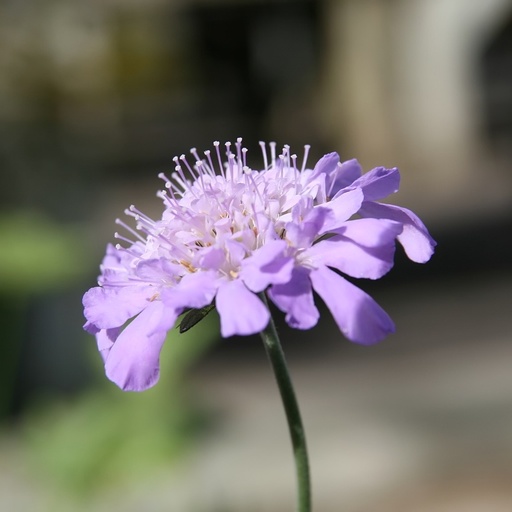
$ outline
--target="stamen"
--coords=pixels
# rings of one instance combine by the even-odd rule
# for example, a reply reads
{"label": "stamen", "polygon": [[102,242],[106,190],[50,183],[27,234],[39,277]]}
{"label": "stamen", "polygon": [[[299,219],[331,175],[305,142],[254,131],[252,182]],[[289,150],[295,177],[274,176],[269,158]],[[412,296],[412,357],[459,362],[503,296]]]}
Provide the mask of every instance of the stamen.
{"label": "stamen", "polygon": [[298,171],[297,166],[297,156],[298,155],[295,154],[291,155],[291,157],[292,162],[295,175]]}
{"label": "stamen", "polygon": [[238,137],[236,142],[235,144],[237,152],[237,158],[239,162],[242,162],[241,152],[242,142],[242,138],[240,137]]}
{"label": "stamen", "polygon": [[279,169],[279,177],[282,178],[284,177],[285,161],[285,157],[282,153],[278,158],[278,165],[277,165]]}
{"label": "stamen", "polygon": [[[117,239],[122,240],[132,245],[135,243],[133,240],[129,239],[128,238],[121,235],[117,232],[114,233],[114,238]],[[139,234],[138,236],[140,236]]]}
{"label": "stamen", "polygon": [[158,178],[163,180],[168,188],[170,181],[167,177],[163,172],[162,172],[158,174]]}
{"label": "stamen", "polygon": [[326,199],[331,196],[331,193],[334,186],[339,172],[341,171],[342,165],[339,161],[336,167],[336,169],[332,178],[332,180],[329,189],[326,193],[327,198]]}
{"label": "stamen", "polygon": [[162,191],[157,191],[156,196],[161,199],[162,199],[164,203],[168,208],[172,208],[174,205],[166,190],[160,190]]}
{"label": "stamen", "polygon": [[224,167],[223,165],[219,146],[220,146],[220,142],[219,141],[215,141],[214,144],[214,146],[216,149],[217,156],[219,165],[220,173],[223,178],[225,178]]}
{"label": "stamen", "polygon": [[210,183],[207,188],[209,193],[208,196],[210,200],[213,199],[213,201],[218,207],[220,211],[224,210],[225,208],[221,203],[218,197],[218,194],[216,190],[214,190],[212,184]]}
{"label": "stamen", "polygon": [[118,218],[114,220],[116,224],[121,226],[141,241],[145,243],[146,241],[143,237],[132,228],[120,219]]}
{"label": "stamen", "polygon": [[191,273],[195,273],[197,270],[191,263],[185,260],[180,260],[179,263],[186,269]]}
{"label": "stamen", "polygon": [[126,248],[120,245],[121,244],[116,244],[115,246],[116,250],[128,253],[129,254],[134,258],[136,259],[140,258],[140,254],[135,253],[132,249],[132,247],[128,248]]}
{"label": "stamen", "polygon": [[297,156],[298,155],[294,154],[290,156],[293,164],[293,175],[295,183],[295,189],[297,194],[299,193],[300,183],[301,173],[298,171],[297,166]]}
{"label": "stamen", "polygon": [[[133,282],[147,284],[145,283],[151,282],[157,284],[160,282],[157,280],[146,278],[142,279],[135,276],[131,276],[127,275],[125,281],[115,281],[109,280],[106,286],[111,287],[120,287],[129,285]],[[124,248],[120,246],[119,250],[121,250],[124,252],[130,252]]]}
{"label": "stamen", "polygon": [[192,168],[189,164],[184,154],[182,154],[181,156],[180,154],[180,159],[185,165],[188,170],[194,179],[195,180],[199,179],[198,178],[195,174]]}
{"label": "stamen", "polygon": [[148,223],[148,224],[153,225],[155,224],[155,221],[143,213],[139,210],[133,205],[131,205],[125,212],[126,215],[134,217],[137,221],[141,220],[141,219]]}
{"label": "stamen", "polygon": [[242,166],[244,167],[248,166],[246,164],[246,160],[248,149],[244,147],[243,147],[241,151],[242,151]]}
{"label": "stamen", "polygon": [[178,174],[182,181],[182,184],[184,184],[184,189],[187,190],[191,187],[189,181],[185,175],[181,166],[179,162],[179,158],[174,156],[173,160],[175,163],[175,170]]}
{"label": "stamen", "polygon": [[179,189],[176,190],[183,196],[186,191],[191,192],[195,197],[199,197],[197,195],[191,186],[190,182],[185,178],[181,166],[177,165],[175,169],[177,172],[172,174],[172,178],[183,188],[183,191],[179,191]]}
{"label": "stamen", "polygon": [[309,145],[305,145],[304,148],[304,153],[303,162],[301,170],[301,172],[304,172],[305,168],[306,168],[307,160],[311,146]]}
{"label": "stamen", "polygon": [[231,151],[231,141],[230,143],[229,141],[225,143],[227,159],[227,169],[226,178],[232,180],[233,180],[234,176],[233,175],[233,161],[235,158]]}
{"label": "stamen", "polygon": [[267,154],[266,146],[265,142],[261,141],[259,143],[262,153],[264,166],[264,170],[266,170],[268,169],[268,165]]}
{"label": "stamen", "polygon": [[269,144],[271,152],[271,164],[272,166],[275,165],[276,157],[276,142],[271,141]]}
{"label": "stamen", "polygon": [[206,172],[206,171],[203,170],[204,165],[203,161],[198,159],[196,162],[195,167],[197,169],[198,175],[199,176],[197,180],[199,182],[202,189],[205,190],[205,186],[204,182],[203,177]]}
{"label": "stamen", "polygon": [[227,170],[226,179],[232,180],[233,181],[235,177],[234,176],[234,160],[236,160],[236,158],[231,151],[230,146],[231,148],[231,142],[226,142],[225,144],[226,148],[227,160]]}
{"label": "stamen", "polygon": [[191,147],[190,152],[194,157],[196,161],[201,159],[198,154],[196,148],[192,148]]}
{"label": "stamen", "polygon": [[205,155],[208,161],[208,166],[205,162],[205,167],[207,168],[209,173],[212,177],[215,176],[215,171],[211,156],[211,152],[210,150],[206,150],[205,152],[204,150],[204,155]]}
{"label": "stamen", "polygon": [[[174,198],[174,192],[175,192],[181,196],[183,196],[186,190],[180,182],[180,181],[177,177],[177,173],[173,173],[171,176],[173,180],[177,182],[177,183],[176,184],[171,181],[168,183],[164,184]],[[179,184],[183,187],[180,189],[177,184]]]}
{"label": "stamen", "polygon": [[291,167],[290,162],[290,146],[288,145],[284,145],[283,150],[283,154],[285,158],[285,160],[284,160],[287,167]]}
{"label": "stamen", "polygon": [[175,196],[173,188],[177,190],[177,186],[176,188],[173,184],[170,184],[174,186],[169,186],[168,189],[171,197],[170,197],[167,196],[168,201],[171,202],[171,198],[172,198],[172,200],[175,204],[176,207],[180,208],[179,202],[177,198]]}
{"label": "stamen", "polygon": [[[252,171],[248,167],[247,170],[248,172],[245,173],[246,180],[250,181],[257,196],[263,208],[265,207],[265,202],[259,190],[254,178]],[[252,218],[256,227],[259,232],[259,227],[257,217],[256,206],[254,201],[252,201],[253,210],[252,213]]]}

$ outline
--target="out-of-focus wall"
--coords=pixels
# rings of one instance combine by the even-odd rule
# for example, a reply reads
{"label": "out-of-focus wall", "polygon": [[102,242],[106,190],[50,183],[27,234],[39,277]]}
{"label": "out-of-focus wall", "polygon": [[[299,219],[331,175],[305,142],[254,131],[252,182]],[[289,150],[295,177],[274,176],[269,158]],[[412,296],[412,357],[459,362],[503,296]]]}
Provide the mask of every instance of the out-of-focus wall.
{"label": "out-of-focus wall", "polygon": [[[103,180],[114,171],[161,167],[177,152],[209,144],[212,139],[242,135],[247,139],[269,137],[292,144],[312,143],[319,151],[338,150],[346,157],[358,157],[367,168],[376,165],[399,165],[406,177],[402,189],[404,200],[432,218],[463,217],[469,213],[498,212],[511,202],[512,175],[508,170],[509,163],[487,145],[483,135],[485,111],[483,69],[484,50],[512,10],[511,0],[491,0],[469,4],[463,0],[331,0],[317,1],[269,0],[164,2],[135,0],[79,3],[50,0],[2,3],[0,22],[0,148],[5,170],[12,179],[8,193],[0,191],[4,206],[18,200],[30,206],[42,204],[40,189],[47,184],[86,187],[92,176]],[[77,208],[77,196],[70,200],[59,190],[59,201],[49,200],[41,206],[66,212]]]}
{"label": "out-of-focus wall", "polygon": [[508,0],[493,0],[469,3],[464,0],[347,0],[324,2],[327,47],[323,68],[322,122],[324,134],[335,147],[344,146],[347,157],[358,155],[367,168],[378,164],[399,165],[406,177],[401,194],[405,200],[432,218],[442,219],[496,213],[509,205],[512,199],[512,177],[510,160],[503,161],[484,142],[482,130],[484,120],[482,60],[486,46],[505,20],[512,15],[512,3]]}

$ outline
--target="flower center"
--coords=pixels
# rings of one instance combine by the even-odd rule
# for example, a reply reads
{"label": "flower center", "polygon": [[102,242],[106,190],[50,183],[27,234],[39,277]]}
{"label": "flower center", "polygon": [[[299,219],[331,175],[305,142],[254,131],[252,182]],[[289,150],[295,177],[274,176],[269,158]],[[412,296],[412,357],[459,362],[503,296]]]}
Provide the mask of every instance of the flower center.
{"label": "flower center", "polygon": [[136,220],[136,231],[118,219],[117,223],[127,230],[136,240],[132,240],[116,233],[115,237],[133,245],[127,249],[117,245],[117,250],[132,251],[134,244],[145,244],[142,253],[131,253],[134,257],[132,265],[136,266],[139,261],[162,258],[181,269],[174,278],[195,272],[199,269],[215,269],[229,278],[236,278],[242,260],[271,239],[283,238],[286,223],[291,220],[291,209],[305,195],[313,196],[314,192],[304,178],[309,146],[305,147],[302,169],[297,169],[297,156],[291,154],[287,145],[277,157],[275,143],[269,143],[270,159],[264,143],[260,143],[263,156],[264,170],[254,171],[247,166],[246,159],[247,150],[238,138],[233,152],[230,143],[226,143],[226,158],[222,160],[219,141],[214,143],[214,154],[206,150],[202,160],[195,149],[190,150],[196,162],[192,167],[184,155],[174,158],[175,167],[170,179],[163,173],[158,176],[165,181],[165,189],[158,193],[165,206],[162,220],[154,221],[132,206],[124,212]]}

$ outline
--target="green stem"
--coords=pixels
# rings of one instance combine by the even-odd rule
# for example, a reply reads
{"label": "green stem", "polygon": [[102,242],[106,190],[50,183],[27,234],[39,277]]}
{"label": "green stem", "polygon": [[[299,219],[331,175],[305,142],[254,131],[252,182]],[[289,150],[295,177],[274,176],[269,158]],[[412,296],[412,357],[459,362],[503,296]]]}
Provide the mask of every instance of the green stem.
{"label": "green stem", "polygon": [[[297,512],[311,512],[311,495],[308,456],[305,435],[299,408],[290,376],[274,322],[271,315],[268,326],[260,333],[278,385],[288,424],[293,449],[296,471],[298,490],[298,503]],[[264,303],[268,306],[265,294],[261,292],[260,296]]]}

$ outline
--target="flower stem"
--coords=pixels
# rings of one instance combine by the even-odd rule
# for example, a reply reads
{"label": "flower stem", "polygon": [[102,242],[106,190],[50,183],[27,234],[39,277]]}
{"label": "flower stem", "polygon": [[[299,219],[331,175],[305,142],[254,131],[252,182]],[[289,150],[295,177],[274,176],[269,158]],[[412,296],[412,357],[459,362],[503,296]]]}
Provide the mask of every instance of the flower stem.
{"label": "flower stem", "polygon": [[[267,355],[272,366],[279,389],[287,420],[293,449],[296,471],[298,490],[298,501],[297,512],[311,512],[311,495],[308,456],[304,429],[297,400],[282,348],[275,325],[271,316],[268,326],[261,333]],[[259,295],[268,308],[268,303],[263,292]]]}

